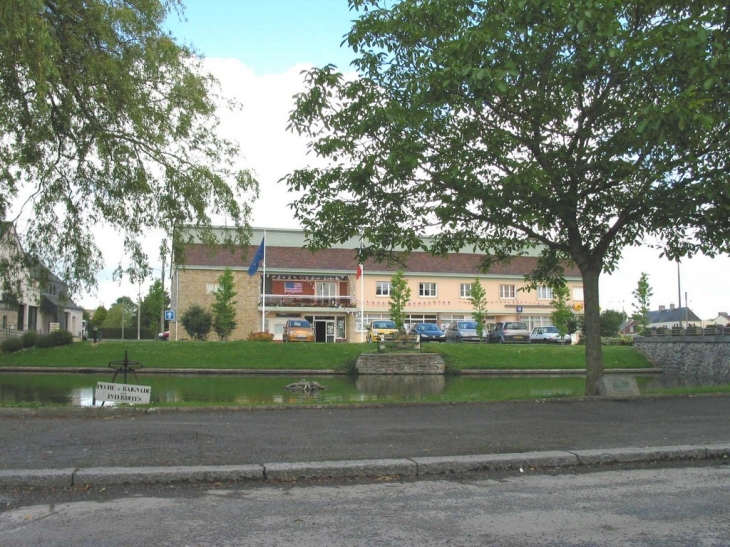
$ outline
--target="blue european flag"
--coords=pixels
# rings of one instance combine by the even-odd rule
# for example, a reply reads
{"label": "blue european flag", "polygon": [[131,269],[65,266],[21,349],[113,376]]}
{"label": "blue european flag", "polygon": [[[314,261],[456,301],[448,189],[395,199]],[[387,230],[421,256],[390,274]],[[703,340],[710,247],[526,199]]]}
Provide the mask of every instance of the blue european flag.
{"label": "blue european flag", "polygon": [[264,258],[265,250],[265,237],[263,237],[259,247],[255,254],[251,263],[248,269],[249,276],[255,275],[260,265]]}

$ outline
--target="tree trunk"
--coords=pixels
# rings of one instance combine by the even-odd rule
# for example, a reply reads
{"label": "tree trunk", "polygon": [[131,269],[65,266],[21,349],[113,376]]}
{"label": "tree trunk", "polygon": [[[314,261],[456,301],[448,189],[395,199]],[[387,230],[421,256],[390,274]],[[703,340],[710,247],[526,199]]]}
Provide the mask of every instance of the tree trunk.
{"label": "tree trunk", "polygon": [[586,356],[586,385],[585,394],[589,396],[598,395],[597,381],[604,373],[604,369],[601,340],[599,294],[599,277],[601,270],[600,266],[581,268],[584,296],[584,305]]}

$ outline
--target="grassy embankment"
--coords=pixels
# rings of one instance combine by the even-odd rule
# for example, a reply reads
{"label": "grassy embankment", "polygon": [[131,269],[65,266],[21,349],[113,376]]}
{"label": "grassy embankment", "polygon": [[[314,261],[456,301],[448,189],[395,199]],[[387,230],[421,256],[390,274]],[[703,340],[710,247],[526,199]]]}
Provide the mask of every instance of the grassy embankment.
{"label": "grassy embankment", "polygon": [[[78,343],[69,346],[46,349],[33,348],[10,354],[0,354],[0,366],[59,367],[106,367],[110,361],[123,360],[126,351],[130,360],[142,362],[146,368],[286,370],[325,370],[348,371],[361,353],[375,351],[374,345],[358,344],[287,344],[238,341],[234,342],[189,342],[125,341],[126,342]],[[489,369],[499,370],[516,369],[585,369],[585,346],[441,344],[427,344],[423,350],[442,354],[450,371]],[[604,351],[605,369],[647,368],[651,366],[643,356],[631,347],[605,346]]]}

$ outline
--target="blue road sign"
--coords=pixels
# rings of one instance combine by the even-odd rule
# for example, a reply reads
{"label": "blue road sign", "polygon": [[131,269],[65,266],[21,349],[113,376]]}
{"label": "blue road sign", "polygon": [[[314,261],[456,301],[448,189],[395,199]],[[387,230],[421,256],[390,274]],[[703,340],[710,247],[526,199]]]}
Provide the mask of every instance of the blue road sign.
{"label": "blue road sign", "polygon": [[165,320],[168,321],[175,321],[175,311],[173,310],[166,310],[164,316]]}

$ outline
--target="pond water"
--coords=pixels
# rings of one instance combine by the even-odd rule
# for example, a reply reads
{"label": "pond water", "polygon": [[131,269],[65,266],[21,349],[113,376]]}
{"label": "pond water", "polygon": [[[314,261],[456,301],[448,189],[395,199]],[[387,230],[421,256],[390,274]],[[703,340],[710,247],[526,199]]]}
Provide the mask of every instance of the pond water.
{"label": "pond water", "polygon": [[[287,391],[284,386],[303,380],[302,376],[240,375],[138,375],[140,385],[151,386],[151,404],[156,406],[173,405],[180,402],[205,405],[261,405],[340,404],[418,401],[478,401],[520,399],[534,399],[582,396],[586,380],[579,376],[523,376],[456,377],[436,375],[400,376],[314,376],[306,378],[328,388],[308,393]],[[0,404],[9,405],[52,404],[64,406],[100,406],[100,402],[94,400],[94,390],[98,382],[111,382],[110,374],[0,374]],[[661,376],[636,376],[641,392],[661,388]],[[136,383],[130,376],[129,383]]]}

